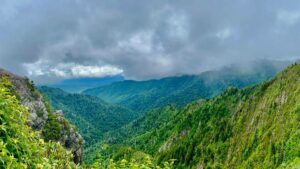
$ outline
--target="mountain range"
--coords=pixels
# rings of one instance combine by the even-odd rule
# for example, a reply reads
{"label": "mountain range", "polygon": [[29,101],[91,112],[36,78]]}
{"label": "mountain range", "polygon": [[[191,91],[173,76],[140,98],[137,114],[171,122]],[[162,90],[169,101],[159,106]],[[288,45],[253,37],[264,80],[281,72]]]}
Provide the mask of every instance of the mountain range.
{"label": "mountain range", "polygon": [[300,65],[296,63],[284,68],[287,62],[260,62],[255,64],[255,68],[250,70],[246,67],[232,66],[215,71],[204,72],[198,75],[189,75],[165,78],[157,80],[139,81],[125,80],[114,82],[76,94],[67,92],[60,89],[44,86],[36,87],[29,79],[17,76],[3,70],[0,71],[0,118],[0,145],[1,149],[0,168],[44,168],[56,166],[60,168],[77,168],[79,164],[81,168],[137,168],[214,169],[296,169],[300,167]]}

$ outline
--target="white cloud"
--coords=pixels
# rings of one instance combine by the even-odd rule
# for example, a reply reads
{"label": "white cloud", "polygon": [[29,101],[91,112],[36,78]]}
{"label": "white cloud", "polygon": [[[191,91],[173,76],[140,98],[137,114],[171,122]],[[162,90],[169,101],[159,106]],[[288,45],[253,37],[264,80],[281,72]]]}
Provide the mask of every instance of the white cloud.
{"label": "white cloud", "polygon": [[57,69],[58,68],[54,68],[49,71],[52,72],[55,76],[60,77],[68,77],[67,73],[65,71]]}
{"label": "white cloud", "polygon": [[232,33],[231,29],[230,28],[226,28],[222,30],[220,30],[220,31],[216,33],[216,37],[220,39],[226,39],[230,37]]}
{"label": "white cloud", "polygon": [[130,37],[128,40],[125,40],[119,41],[117,46],[122,49],[127,50],[134,50],[143,53],[149,53],[151,52],[153,47],[152,44],[153,32],[151,31],[142,31],[144,32],[139,32]]}
{"label": "white cloud", "polygon": [[293,25],[300,19],[300,12],[298,11],[280,11],[277,16],[278,20],[284,23],[284,24]]}
{"label": "white cloud", "polygon": [[185,39],[187,38],[189,33],[188,30],[188,24],[186,16],[183,14],[175,14],[171,16],[168,21],[170,28],[170,35],[181,39]]}
{"label": "white cloud", "polygon": [[58,78],[67,78],[88,77],[102,77],[109,76],[118,75],[123,73],[123,70],[111,65],[96,66],[86,65],[81,65],[72,63],[62,64],[64,63],[57,64],[57,65],[53,67],[47,66],[49,62],[45,60],[38,60],[40,61],[34,63],[26,64],[23,65],[27,71],[28,75],[32,77],[47,76],[54,76]]}
{"label": "white cloud", "polygon": [[72,76],[77,77],[100,77],[116,75],[120,74],[124,71],[123,70],[113,66],[89,66],[77,65],[71,68]]}
{"label": "white cloud", "polygon": [[40,66],[47,62],[48,61],[46,61],[38,60],[37,62],[33,63],[27,63],[23,64],[23,67],[27,70],[27,74],[30,76],[41,76],[45,75],[45,73],[42,67]]}

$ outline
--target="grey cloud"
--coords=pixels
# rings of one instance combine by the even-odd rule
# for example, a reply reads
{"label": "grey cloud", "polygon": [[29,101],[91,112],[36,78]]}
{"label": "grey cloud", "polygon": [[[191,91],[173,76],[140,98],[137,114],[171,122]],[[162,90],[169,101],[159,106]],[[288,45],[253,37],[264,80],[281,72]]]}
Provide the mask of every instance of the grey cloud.
{"label": "grey cloud", "polygon": [[[231,1],[219,0],[193,0],[189,1],[171,0],[162,1],[158,0],[147,1],[127,0],[122,1],[100,0],[70,0],[52,1],[48,0],[40,1],[26,0],[22,1],[16,0],[2,0],[0,7],[0,66],[19,74],[30,75],[28,64],[38,70],[55,70],[59,72],[66,70],[61,68],[63,64],[80,66],[92,68],[97,67],[113,66],[123,70],[123,74],[128,78],[139,79],[157,78],[165,76],[180,74],[193,74],[237,62],[246,62],[250,60],[263,58],[276,59],[286,59],[299,56],[300,52],[298,45],[300,41],[300,2],[280,0],[275,1],[271,0],[235,0]],[[31,74],[32,78],[43,81],[60,78],[53,74],[41,74],[39,78]]]}

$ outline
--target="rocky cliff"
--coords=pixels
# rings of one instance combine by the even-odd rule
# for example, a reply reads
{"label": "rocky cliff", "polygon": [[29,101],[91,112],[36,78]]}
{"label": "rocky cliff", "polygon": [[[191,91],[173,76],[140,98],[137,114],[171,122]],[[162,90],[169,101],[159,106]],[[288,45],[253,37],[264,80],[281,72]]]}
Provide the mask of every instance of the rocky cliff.
{"label": "rocky cliff", "polygon": [[74,162],[78,164],[82,162],[83,148],[83,140],[81,136],[78,132],[76,128],[67,121],[64,117],[62,111],[52,112],[50,108],[45,100],[42,96],[36,89],[33,84],[28,78],[15,75],[0,68],[0,77],[7,76],[13,85],[13,87],[16,96],[24,106],[28,108],[29,114],[28,121],[28,125],[33,129],[40,132],[40,137],[45,139],[47,141],[56,141],[61,143],[66,148],[73,153],[74,158]]}

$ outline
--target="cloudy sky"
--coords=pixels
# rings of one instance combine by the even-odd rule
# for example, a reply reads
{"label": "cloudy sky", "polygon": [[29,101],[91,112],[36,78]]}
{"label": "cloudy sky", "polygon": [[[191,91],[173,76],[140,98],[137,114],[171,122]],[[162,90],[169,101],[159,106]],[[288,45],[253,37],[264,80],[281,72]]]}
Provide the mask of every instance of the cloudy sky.
{"label": "cloudy sky", "polygon": [[40,82],[50,82],[54,80],[76,77],[94,77],[121,74],[130,79],[142,79],[157,78],[180,74],[193,74],[233,63],[240,62],[246,63],[250,60],[266,58],[271,59],[287,59],[300,57],[300,1],[275,0],[150,0],[39,0],[0,0],[0,66],[15,73],[28,76]]}

